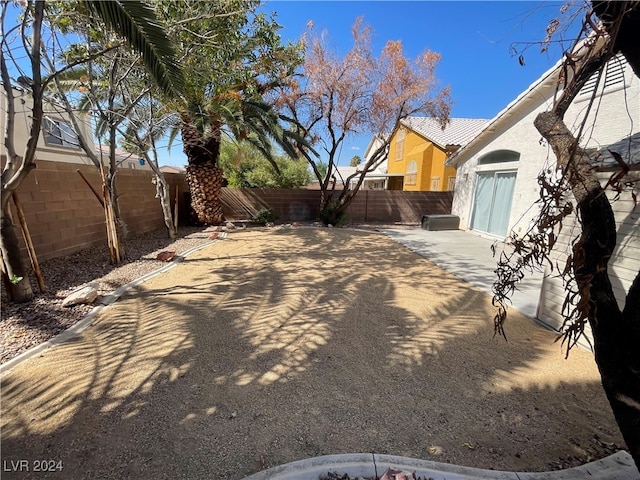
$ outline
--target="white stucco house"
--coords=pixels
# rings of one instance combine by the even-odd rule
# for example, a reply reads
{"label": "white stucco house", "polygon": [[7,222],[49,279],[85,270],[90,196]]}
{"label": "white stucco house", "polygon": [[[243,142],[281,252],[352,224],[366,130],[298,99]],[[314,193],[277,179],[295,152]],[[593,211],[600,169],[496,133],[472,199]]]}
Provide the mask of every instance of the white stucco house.
{"label": "white stucco house", "polygon": [[[537,176],[545,167],[555,164],[555,157],[533,125],[536,115],[551,108],[560,70],[557,66],[548,71],[492,119],[478,135],[449,159],[446,164],[457,168],[456,185],[452,213],[459,216],[461,228],[500,238],[506,237],[509,231],[524,232],[532,215],[531,207],[538,198]],[[597,111],[597,122],[587,120],[582,137],[582,146],[599,148],[615,143],[640,131],[640,82],[622,57],[617,57],[608,65],[606,78],[597,85],[594,80],[585,86],[565,115],[565,123],[577,133],[595,87],[601,93],[590,115]]]}
{"label": "white stucco house", "polygon": [[[457,169],[456,185],[451,213],[460,217],[460,228],[497,239],[503,239],[511,234],[524,235],[536,214],[540,188],[536,179],[543,169],[555,166],[555,155],[532,124],[539,112],[550,110],[561,70],[559,64],[547,72],[493,118],[479,134],[446,162]],[[581,139],[581,145],[602,151],[605,163],[612,163],[608,150],[613,145],[628,163],[640,164],[640,79],[635,76],[623,57],[616,57],[607,64],[606,73],[600,81],[594,76],[576,97],[565,116],[565,123],[576,133],[580,131],[582,118],[588,113]],[[625,293],[640,269],[640,207],[636,207],[629,193],[623,193],[614,204],[619,235],[618,246],[609,265],[609,271],[619,304],[623,307]],[[563,320],[562,307],[566,294],[565,287],[548,269],[541,290],[537,318],[555,328],[560,328]],[[570,249],[570,242],[579,226],[567,224],[555,248],[557,265],[564,265]],[[604,170],[601,174],[604,183],[612,175]],[[592,107],[588,110],[594,91],[597,97]]]}

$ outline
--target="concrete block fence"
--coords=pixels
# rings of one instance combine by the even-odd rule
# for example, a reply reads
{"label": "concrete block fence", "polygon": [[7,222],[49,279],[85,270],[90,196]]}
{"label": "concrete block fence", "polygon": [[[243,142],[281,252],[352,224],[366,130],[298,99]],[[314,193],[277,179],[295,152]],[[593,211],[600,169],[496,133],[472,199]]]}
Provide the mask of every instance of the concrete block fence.
{"label": "concrete block fence", "polygon": [[[17,192],[22,205],[39,261],[68,255],[88,247],[107,243],[103,208],[76,170],[80,171],[99,193],[101,186],[100,173],[91,165],[43,161],[37,161],[37,168],[30,173]],[[423,214],[445,214],[451,212],[452,192],[407,192],[362,190],[348,210],[348,221],[354,223],[419,223]],[[262,208],[271,209],[278,217],[280,222],[318,220],[320,192],[316,190],[292,189],[234,189],[224,188],[222,194],[224,213],[228,220],[247,220]],[[153,175],[150,171],[122,169],[118,173],[118,189],[123,219],[131,236],[162,228],[164,224],[159,200],[155,197],[156,189],[152,181]],[[188,187],[182,174],[164,174],[171,188],[171,200],[173,209],[177,187],[180,223],[185,224],[189,220],[188,207]]]}
{"label": "concrete block fence", "polygon": [[[373,190],[360,190],[347,211],[347,221],[351,223],[420,223],[423,215],[430,214],[450,214],[453,197],[453,192],[412,192]],[[226,219],[238,220],[250,218],[262,208],[270,209],[277,215],[280,221],[316,221],[319,214],[320,191],[299,189],[295,190],[269,189],[230,189],[224,188],[222,194],[222,201]]]}
{"label": "concrete block fence", "polygon": [[[100,195],[102,190],[100,174],[94,166],[90,165],[44,161],[37,161],[37,168],[30,173],[17,190],[19,200],[24,210],[27,223],[39,261],[68,255],[91,246],[107,243],[104,210],[92,191],[77,172],[78,169]],[[121,168],[118,172],[117,186],[122,214],[128,234],[135,235],[162,228],[164,224],[161,207],[156,195],[156,187],[152,182],[153,172]],[[172,208],[177,185],[179,193],[179,206],[188,187],[182,175],[166,174],[165,177],[171,186]],[[187,218],[186,205],[181,206],[180,218]],[[14,222],[17,223],[17,217],[14,213]]]}

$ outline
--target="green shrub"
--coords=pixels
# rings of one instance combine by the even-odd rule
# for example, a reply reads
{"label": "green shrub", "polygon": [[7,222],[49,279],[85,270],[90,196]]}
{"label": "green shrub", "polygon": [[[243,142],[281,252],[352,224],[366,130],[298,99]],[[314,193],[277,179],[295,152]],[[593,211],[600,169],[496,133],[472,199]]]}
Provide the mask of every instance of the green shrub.
{"label": "green shrub", "polygon": [[347,217],[345,209],[339,212],[338,211],[339,204],[337,202],[328,203],[320,212],[319,217],[320,222],[325,225],[342,226],[346,221]]}
{"label": "green shrub", "polygon": [[271,222],[275,222],[279,217],[273,213],[270,209],[263,208],[254,214],[252,218],[253,222],[264,224]]}

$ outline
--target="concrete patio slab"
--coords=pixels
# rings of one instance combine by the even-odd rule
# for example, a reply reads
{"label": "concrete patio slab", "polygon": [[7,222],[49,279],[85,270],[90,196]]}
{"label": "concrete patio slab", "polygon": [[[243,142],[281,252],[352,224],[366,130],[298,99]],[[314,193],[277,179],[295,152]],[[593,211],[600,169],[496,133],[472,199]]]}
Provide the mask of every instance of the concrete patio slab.
{"label": "concrete patio slab", "polygon": [[[504,242],[480,236],[474,233],[459,230],[429,231],[417,228],[415,229],[382,229],[381,232],[415,252],[462,279],[491,295],[493,294],[491,288],[495,279],[495,271],[499,254],[504,247]],[[543,272],[535,272],[526,276],[513,297],[513,307],[528,317],[534,319],[537,315],[537,308],[543,276]],[[494,257],[490,247],[495,244],[496,248],[496,257]]]}

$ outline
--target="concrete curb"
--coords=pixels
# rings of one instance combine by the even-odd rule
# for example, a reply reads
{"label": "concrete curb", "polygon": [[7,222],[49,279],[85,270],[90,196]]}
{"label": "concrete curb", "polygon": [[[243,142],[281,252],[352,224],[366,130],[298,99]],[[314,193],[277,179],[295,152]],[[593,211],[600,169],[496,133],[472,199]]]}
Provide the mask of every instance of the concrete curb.
{"label": "concrete curb", "polygon": [[389,468],[413,472],[419,477],[430,480],[583,480],[587,478],[591,480],[640,480],[640,475],[630,454],[624,451],[620,451],[603,459],[570,469],[546,472],[509,472],[479,469],[405,457],[365,453],[330,455],[301,460],[268,469],[249,476],[243,480],[318,480],[325,477],[330,471],[342,475],[347,474],[351,477],[379,477]]}
{"label": "concrete curb", "polygon": [[38,345],[24,352],[10,360],[0,365],[0,376],[21,363],[29,359],[39,355],[50,348],[68,341],[79,334],[93,324],[98,314],[106,307],[112,304],[128,291],[152,278],[173,268],[181,262],[189,255],[208,246],[209,246],[226,237],[226,232],[222,232],[217,239],[187,250],[167,264],[126,284],[121,286],[101,299],[101,304],[95,307],[83,318],[78,322],[64,331],[49,340]]}

